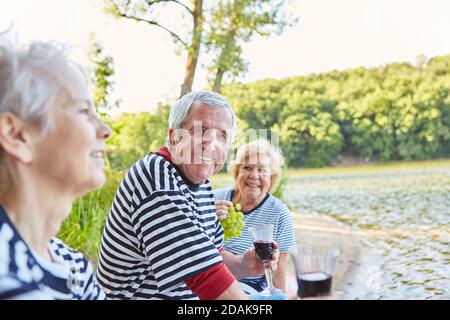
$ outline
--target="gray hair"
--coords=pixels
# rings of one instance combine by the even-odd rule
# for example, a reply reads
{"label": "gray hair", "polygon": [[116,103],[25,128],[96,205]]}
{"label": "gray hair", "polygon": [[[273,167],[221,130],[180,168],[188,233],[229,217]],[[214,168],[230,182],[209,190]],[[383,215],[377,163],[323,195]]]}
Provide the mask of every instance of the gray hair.
{"label": "gray hair", "polygon": [[64,87],[64,72],[68,70],[82,70],[77,64],[67,58],[67,48],[55,42],[42,42],[36,41],[31,43],[27,46],[19,46],[13,41],[7,38],[6,34],[0,34],[0,113],[6,112],[10,112],[25,120],[33,120],[37,122],[44,131],[48,124],[48,110],[56,97]]}
{"label": "gray hair", "polygon": [[[181,128],[185,122],[190,108],[196,104],[203,104],[207,105],[211,107],[223,108],[229,110],[231,114],[232,118],[232,126],[230,134],[228,144],[230,145],[236,129],[236,116],[234,112],[229,103],[225,97],[215,92],[207,91],[198,91],[189,93],[180,98],[172,107],[170,111],[169,119],[168,124],[170,129],[176,130]],[[169,148],[170,144],[169,136],[166,136],[166,144]]]}

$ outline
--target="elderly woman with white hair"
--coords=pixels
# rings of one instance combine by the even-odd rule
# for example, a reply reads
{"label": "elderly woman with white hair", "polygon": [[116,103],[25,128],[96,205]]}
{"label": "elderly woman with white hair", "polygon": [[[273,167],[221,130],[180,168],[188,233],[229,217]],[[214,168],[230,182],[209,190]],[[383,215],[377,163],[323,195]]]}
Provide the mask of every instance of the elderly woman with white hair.
{"label": "elderly woman with white hair", "polygon": [[[229,164],[228,171],[233,176],[235,184],[233,188],[219,189],[214,192],[216,201],[216,214],[221,220],[227,217],[229,207],[234,204],[240,204],[244,215],[244,226],[239,237],[230,238],[225,244],[225,249],[235,254],[241,254],[253,246],[253,242],[248,227],[264,224],[274,224],[273,239],[279,244],[280,255],[277,269],[272,277],[274,286],[286,291],[286,277],[285,264],[289,249],[295,244],[295,237],[291,213],[283,202],[269,193],[276,187],[284,160],[280,151],[265,139],[259,139],[242,146],[237,151],[235,160]],[[263,275],[256,277],[248,277],[239,280],[246,293],[250,294],[263,291],[267,285]]]}
{"label": "elderly woman with white hair", "polygon": [[104,140],[110,136],[112,130],[98,118],[93,106],[84,76],[78,66],[67,57],[63,48],[55,43],[34,42],[28,46],[20,47],[0,35],[0,299],[104,299],[104,294],[93,275],[92,266],[83,256],[54,237],[64,219],[69,215],[74,199],[103,184],[105,179]]}

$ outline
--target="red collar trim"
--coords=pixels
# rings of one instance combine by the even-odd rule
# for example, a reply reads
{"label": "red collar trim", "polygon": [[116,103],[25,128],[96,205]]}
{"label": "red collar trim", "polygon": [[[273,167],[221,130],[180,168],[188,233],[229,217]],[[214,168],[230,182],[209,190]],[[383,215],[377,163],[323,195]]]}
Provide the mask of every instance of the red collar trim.
{"label": "red collar trim", "polygon": [[164,157],[166,160],[171,161],[171,154],[167,147],[165,146],[162,147],[158,150],[154,153],[156,153]]}

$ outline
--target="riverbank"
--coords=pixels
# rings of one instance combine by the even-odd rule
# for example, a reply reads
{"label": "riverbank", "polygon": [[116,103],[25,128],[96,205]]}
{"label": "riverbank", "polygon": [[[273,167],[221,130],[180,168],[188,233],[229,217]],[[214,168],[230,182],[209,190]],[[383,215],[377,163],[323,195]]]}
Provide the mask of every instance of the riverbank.
{"label": "riverbank", "polygon": [[[294,212],[294,223],[297,243],[310,244],[319,244],[329,246],[335,246],[339,248],[341,252],[337,262],[335,274],[333,278],[333,288],[335,295],[338,299],[345,299],[347,295],[346,293],[354,287],[362,290],[363,283],[354,284],[356,273],[360,266],[369,245],[368,241],[357,231],[351,229],[347,226],[331,218],[325,216],[304,214],[298,212]],[[288,294],[290,299],[295,299],[297,290],[295,278],[292,278],[295,274],[293,265],[290,259],[287,265],[287,272],[291,277],[288,283]]]}

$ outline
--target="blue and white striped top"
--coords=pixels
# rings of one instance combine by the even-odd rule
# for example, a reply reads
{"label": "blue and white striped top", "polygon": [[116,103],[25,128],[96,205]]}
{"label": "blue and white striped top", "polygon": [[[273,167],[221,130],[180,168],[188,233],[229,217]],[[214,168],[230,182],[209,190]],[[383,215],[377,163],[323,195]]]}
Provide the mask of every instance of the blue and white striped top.
{"label": "blue and white striped top", "polygon": [[[241,235],[238,237],[234,237],[225,242],[224,248],[228,251],[238,254],[242,254],[253,246],[253,242],[247,227],[255,226],[261,224],[270,224],[274,225],[274,231],[273,238],[278,244],[281,253],[287,253],[291,247],[295,244],[295,235],[293,223],[293,218],[288,208],[282,201],[271,195],[267,194],[260,204],[252,210],[248,212],[243,212],[245,225],[241,230]],[[232,201],[234,190],[231,188],[219,189],[214,191],[215,200],[225,200]],[[253,278],[239,280],[246,283],[253,282],[259,282],[263,281],[264,277]],[[251,293],[247,289],[246,293]]]}
{"label": "blue and white striped top", "polygon": [[185,284],[186,280],[223,261],[218,249],[223,248],[223,232],[215,213],[214,197],[209,181],[199,185],[191,184],[172,163],[159,154],[150,153],[134,164],[122,181],[116,193],[103,233],[98,272],[98,279],[109,299],[199,299]]}
{"label": "blue and white striped top", "polygon": [[56,238],[52,238],[48,245],[48,250],[54,262],[43,261],[25,242],[17,231],[4,210],[0,206],[0,300],[7,299],[23,299],[30,300],[38,299],[61,300],[85,300],[104,299],[105,297],[93,274],[92,266],[82,254],[72,249]]}

